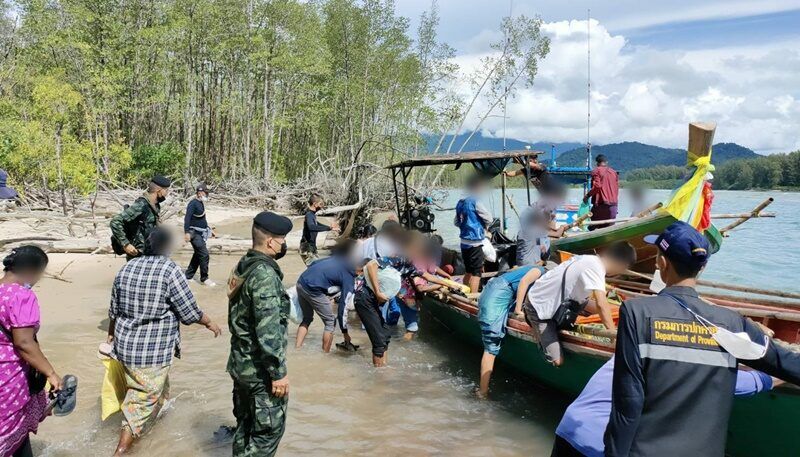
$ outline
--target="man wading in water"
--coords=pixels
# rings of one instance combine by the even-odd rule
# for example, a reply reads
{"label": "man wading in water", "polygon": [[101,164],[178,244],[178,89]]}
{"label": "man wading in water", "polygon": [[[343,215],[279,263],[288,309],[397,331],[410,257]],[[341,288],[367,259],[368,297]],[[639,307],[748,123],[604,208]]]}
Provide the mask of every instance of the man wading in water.
{"label": "man wading in water", "polygon": [[239,262],[228,281],[229,313],[228,323],[231,334],[231,348],[227,369],[233,381],[233,412],[237,422],[233,443],[233,456],[274,456],[284,432],[289,390],[289,383],[286,366],[287,324],[290,302],[282,284],[283,274],[276,261],[286,254],[285,235],[291,231],[293,225],[289,219],[270,212],[261,212],[254,219],[252,229],[253,246]]}

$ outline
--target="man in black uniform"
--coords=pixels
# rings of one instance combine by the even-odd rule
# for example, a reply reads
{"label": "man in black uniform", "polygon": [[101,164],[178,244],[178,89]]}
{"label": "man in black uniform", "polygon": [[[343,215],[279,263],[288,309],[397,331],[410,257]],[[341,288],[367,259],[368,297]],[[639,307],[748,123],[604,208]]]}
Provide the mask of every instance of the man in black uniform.
{"label": "man in black uniform", "polygon": [[187,279],[192,280],[199,267],[200,273],[200,284],[211,287],[217,285],[213,280],[209,279],[209,263],[210,257],[206,243],[209,237],[216,237],[216,232],[207,224],[205,204],[208,200],[209,190],[205,183],[200,183],[196,188],[196,198],[192,199],[187,205],[184,221],[184,225],[185,241],[191,243],[193,250],[193,254],[185,274]]}
{"label": "man in black uniform", "polygon": [[[751,321],[736,312],[704,302],[695,289],[697,277],[711,255],[707,239],[687,223],[675,222],[659,236],[652,235],[644,239],[658,247],[657,266],[667,286],[656,296],[625,301],[620,310],[613,381],[612,410],[604,440],[606,456],[723,456],[739,360],[753,368],[793,383],[800,383],[800,355],[774,343]],[[740,342],[733,346],[723,339],[726,330],[740,335],[727,334]]]}

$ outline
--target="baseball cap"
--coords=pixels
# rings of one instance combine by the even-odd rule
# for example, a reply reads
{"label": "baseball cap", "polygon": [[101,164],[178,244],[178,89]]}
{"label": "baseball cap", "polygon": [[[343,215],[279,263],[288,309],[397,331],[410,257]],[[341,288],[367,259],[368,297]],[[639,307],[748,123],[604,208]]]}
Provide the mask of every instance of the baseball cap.
{"label": "baseball cap", "polygon": [[196,188],[196,192],[201,192],[209,193],[209,190],[206,184],[201,182],[201,183],[198,184]]}
{"label": "baseball cap", "polygon": [[709,242],[707,238],[690,225],[681,221],[677,221],[668,226],[661,234],[655,234],[644,236],[644,242],[651,244],[656,245],[663,255],[672,262],[679,263],[688,267],[700,268],[705,266],[711,254]]}

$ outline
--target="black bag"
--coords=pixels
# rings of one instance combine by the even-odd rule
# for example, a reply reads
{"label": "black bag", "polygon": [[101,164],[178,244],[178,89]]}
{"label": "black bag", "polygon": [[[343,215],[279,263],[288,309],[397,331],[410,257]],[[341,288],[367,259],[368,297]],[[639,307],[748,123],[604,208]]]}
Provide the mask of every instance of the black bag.
{"label": "black bag", "polygon": [[550,319],[555,322],[558,329],[563,330],[570,330],[574,329],[574,325],[578,317],[583,311],[588,301],[581,303],[567,297],[565,291],[566,276],[567,272],[574,262],[568,265],[565,269],[562,278],[560,301],[559,305]]}
{"label": "black bag", "polygon": [[[143,211],[135,220],[130,223],[123,223],[123,225],[126,236],[129,240],[135,237],[136,233],[141,230],[144,220],[145,212]],[[112,233],[111,240],[112,251],[117,255],[125,255],[126,253],[122,244]],[[127,209],[130,205],[125,205],[123,210]],[[150,207],[149,202],[146,202],[149,209]],[[144,199],[144,197],[139,197],[140,199]]]}
{"label": "black bag", "polygon": [[[33,367],[29,365],[26,375],[29,393],[32,396],[44,390],[47,380],[46,376],[41,373]],[[13,344],[13,336],[11,331],[0,325],[0,329]],[[34,335],[34,339],[38,342],[38,341]]]}

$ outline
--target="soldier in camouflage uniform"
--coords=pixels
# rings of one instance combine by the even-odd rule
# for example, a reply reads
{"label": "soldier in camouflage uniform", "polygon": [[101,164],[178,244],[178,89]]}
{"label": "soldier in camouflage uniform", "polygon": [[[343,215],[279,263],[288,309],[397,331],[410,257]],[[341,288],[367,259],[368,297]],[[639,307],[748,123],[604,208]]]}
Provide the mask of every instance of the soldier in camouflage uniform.
{"label": "soldier in camouflage uniform", "polygon": [[169,192],[171,184],[170,180],[162,176],[155,175],[148,186],[148,190],[132,204],[111,219],[110,226],[112,233],[112,242],[117,243],[124,252],[128,260],[139,256],[143,252],[145,240],[149,234],[159,223],[161,207],[160,203],[164,201]]}
{"label": "soldier in camouflage uniform", "polygon": [[270,212],[262,212],[254,218],[252,231],[253,247],[240,261],[228,280],[229,314],[229,329],[231,333],[231,349],[227,369],[233,380],[233,412],[237,422],[233,444],[233,456],[274,456],[284,432],[288,400],[289,384],[285,359],[287,340],[287,324],[290,302],[282,283],[283,274],[276,260],[286,255],[285,235],[293,229],[290,220]]}

